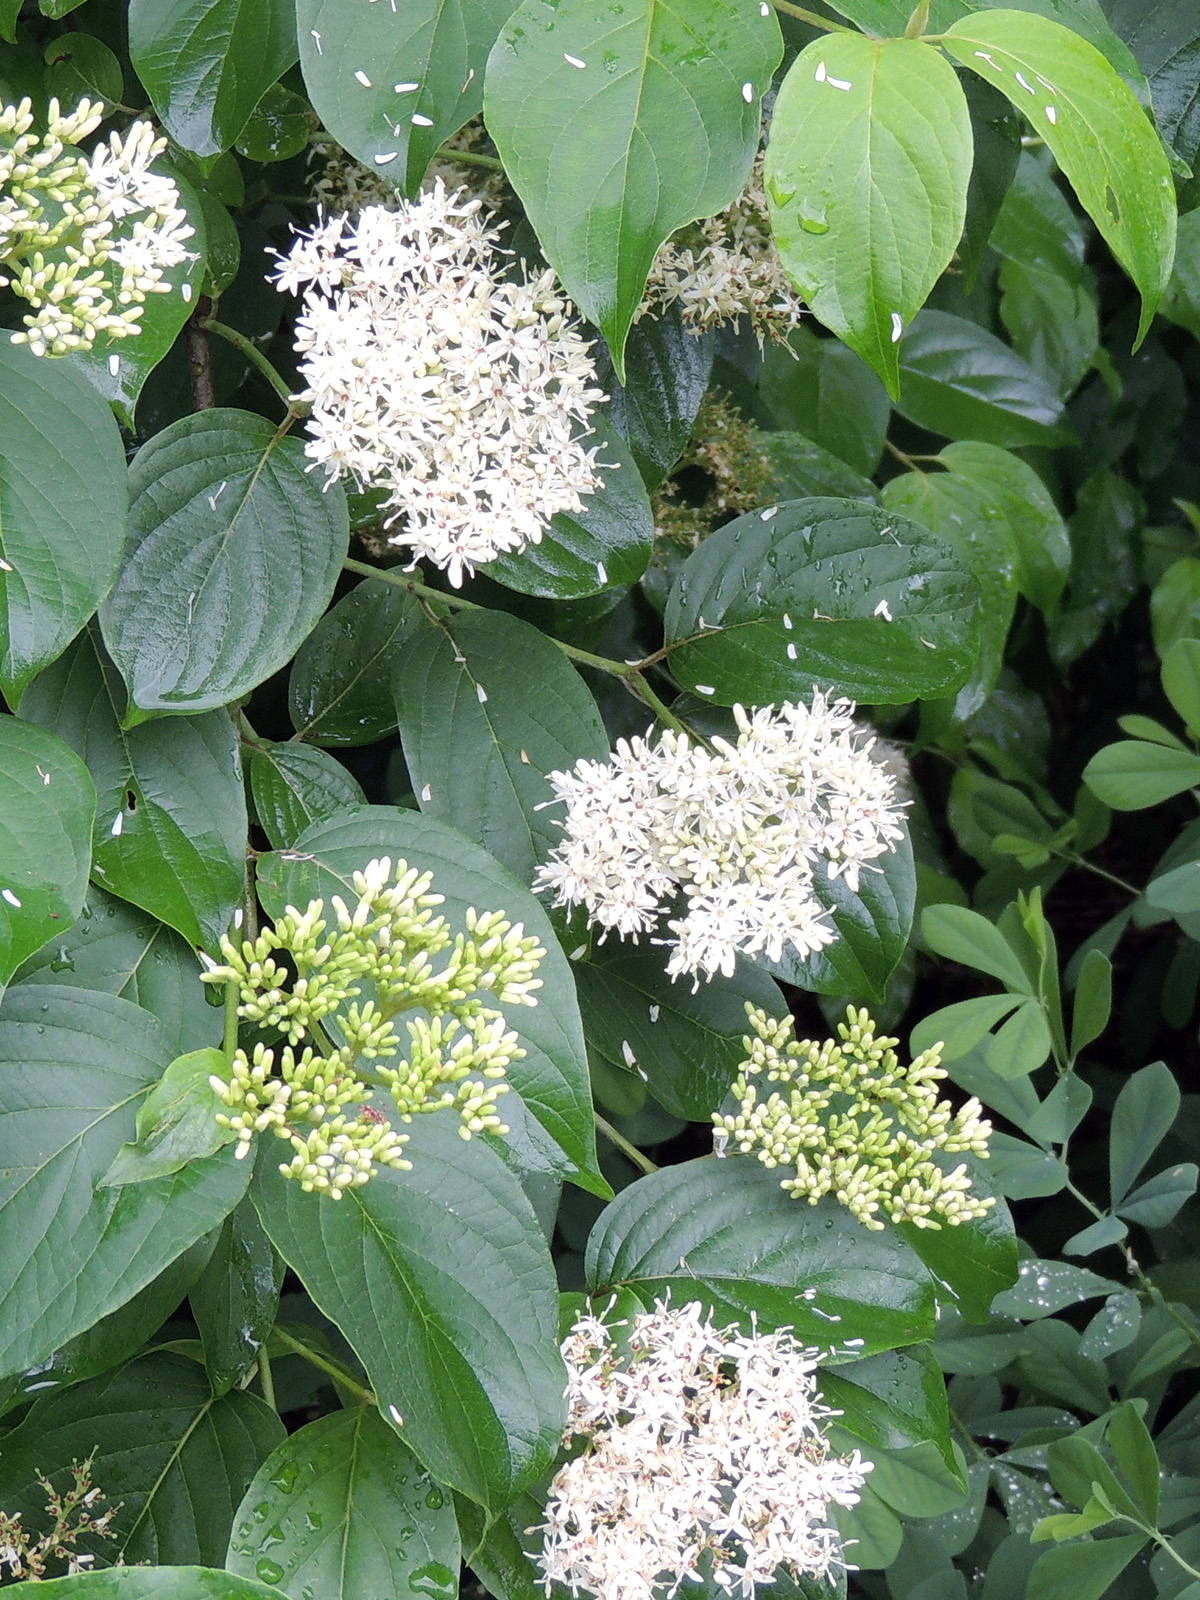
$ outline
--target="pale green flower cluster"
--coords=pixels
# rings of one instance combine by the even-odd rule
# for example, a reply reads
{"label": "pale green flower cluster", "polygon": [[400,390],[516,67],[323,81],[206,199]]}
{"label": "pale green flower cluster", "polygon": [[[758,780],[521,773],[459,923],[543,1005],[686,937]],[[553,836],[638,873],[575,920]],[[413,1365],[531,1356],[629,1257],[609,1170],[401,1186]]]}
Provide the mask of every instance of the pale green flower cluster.
{"label": "pale green flower cluster", "polygon": [[[384,856],[353,875],[358,902],[352,910],[339,895],[330,897],[335,928],[325,918],[323,900],[312,901],[303,913],[290,905],[272,928],[250,941],[222,940],[223,965],[211,967],[204,980],[238,984],[238,1017],[285,1036],[279,1053],[259,1042],[250,1056],[238,1049],[229,1079],[209,1080],[229,1111],[217,1119],[239,1135],[238,1157],[245,1156],[256,1134],[269,1130],[290,1142],[294,1155],[280,1170],[309,1189],[339,1197],[346,1189],[366,1182],[380,1164],[408,1169],[400,1150],[407,1141],[370,1102],[373,1087],[388,1090],[400,1120],[445,1108],[457,1108],[464,1140],[479,1132],[508,1133],[495,1109],[508,1065],[526,1054],[498,1008],[485,1002],[484,994],[504,1004],[534,1005],[543,946],[499,912],[466,912],[466,933],[452,935],[445,918],[433,912],[445,897],[431,890],[432,876],[409,867]],[[407,1012],[408,1054],[404,1058],[395,1022]]]}
{"label": "pale green flower cluster", "polygon": [[[865,1009],[850,1008],[838,1030],[841,1042],[795,1041],[792,1018],[776,1021],[757,1008],[746,1006],[753,1034],[743,1041],[749,1054],[731,1091],[739,1106],[733,1115],[714,1114],[716,1153],[722,1156],[731,1138],[741,1154],[756,1153],[765,1167],[795,1166],[795,1176],[783,1180],[780,1187],[813,1203],[830,1193],[870,1229],[883,1229],[879,1214],[932,1230],[982,1216],[995,1202],[972,1194],[965,1163],[948,1172],[935,1159],[936,1152],[987,1155],[991,1124],[980,1117],[981,1104],[972,1097],[958,1111],[937,1096],[936,1083],[947,1075],[939,1066],[941,1044],[928,1049],[904,1069],[895,1054],[896,1038],[875,1037],[875,1025]],[[759,1079],[780,1086],[759,1100]]]}
{"label": "pale green flower cluster", "polygon": [[56,356],[90,348],[99,334],[119,339],[137,334],[146,294],[170,291],[163,273],[188,258],[181,241],[193,235],[174,182],[150,169],[167,144],[147,121],[134,121],[123,138],[115,132],[87,158],[75,148],[98,127],[106,112],[103,103],[86,100],[64,115],[56,99],[50,100],[46,133],[33,133],[32,102],[26,97],[16,106],[0,106],[0,287],[7,285],[32,307],[12,341],[27,344],[34,354]]}

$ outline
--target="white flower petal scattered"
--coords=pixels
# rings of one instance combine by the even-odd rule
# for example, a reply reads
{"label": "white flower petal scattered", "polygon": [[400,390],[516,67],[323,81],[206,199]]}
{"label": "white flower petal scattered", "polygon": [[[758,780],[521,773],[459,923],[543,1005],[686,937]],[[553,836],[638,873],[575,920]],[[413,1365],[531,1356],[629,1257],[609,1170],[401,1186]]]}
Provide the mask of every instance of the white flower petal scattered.
{"label": "white flower petal scattered", "polygon": [[[812,1377],[817,1362],[786,1331],[743,1338],[735,1328],[717,1331],[695,1302],[672,1311],[663,1302],[613,1331],[592,1314],[582,1314],[561,1348],[568,1367],[569,1417],[563,1443],[586,1439],[586,1449],[561,1467],[551,1486],[538,1562],[548,1596],[556,1582],[600,1600],[660,1600],[710,1572],[719,1589],[752,1600],[757,1588],[785,1575],[827,1577],[844,1566],[838,1532],[829,1522],[830,1505],[854,1506],[870,1463],[831,1455],[821,1425],[827,1415]],[[618,1348],[612,1332],[626,1336]]]}

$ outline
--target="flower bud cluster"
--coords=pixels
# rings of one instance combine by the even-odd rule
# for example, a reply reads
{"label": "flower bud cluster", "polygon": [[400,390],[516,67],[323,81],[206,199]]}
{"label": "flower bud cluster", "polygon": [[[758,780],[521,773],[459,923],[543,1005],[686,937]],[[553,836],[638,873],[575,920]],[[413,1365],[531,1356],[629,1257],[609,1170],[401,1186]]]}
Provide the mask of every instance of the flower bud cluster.
{"label": "flower bud cluster", "polygon": [[[485,1002],[485,994],[504,1005],[534,1005],[543,947],[499,912],[467,912],[465,933],[452,936],[445,919],[433,911],[445,898],[432,890],[432,875],[408,867],[383,856],[352,876],[357,902],[352,910],[341,896],[331,896],[332,922],[326,920],[323,900],[312,901],[303,913],[292,907],[254,940],[222,940],[224,964],[211,967],[204,980],[237,985],[239,1018],[280,1034],[287,1042],[277,1050],[259,1041],[250,1056],[237,1049],[228,1080],[214,1075],[210,1084],[228,1110],[216,1119],[238,1135],[238,1157],[246,1156],[256,1134],[269,1131],[291,1143],[294,1157],[279,1169],[307,1189],[339,1197],[347,1189],[364,1184],[381,1164],[407,1170],[401,1151],[407,1140],[371,1103],[372,1087],[389,1090],[400,1121],[451,1106],[458,1111],[460,1136],[508,1132],[495,1109],[508,1065],[526,1054],[498,1008]],[[395,1021],[409,1011],[422,1014],[405,1020],[409,1046],[405,1059]]]}
{"label": "flower bud cluster", "polygon": [[771,231],[763,177],[763,156],[760,152],[744,192],[722,213],[676,235],[661,247],[653,263],[638,316],[659,314],[673,304],[678,305],[685,326],[695,334],[746,317],[762,345],[766,336],[782,342],[805,314],[805,308],[780,259]]}
{"label": "flower bud cluster", "polygon": [[276,274],[280,290],[305,292],[296,343],[311,409],[307,453],[328,475],[387,490],[385,526],[399,525],[391,539],[445,569],[456,587],[481,564],[539,542],[556,512],[579,512],[583,497],[599,486],[595,457],[577,438],[602,393],[595,385],[595,366],[552,272],[506,278],[496,229],[486,225],[479,198],[436,181],[418,199],[331,216],[298,240]]}
{"label": "flower bud cluster", "polygon": [[[716,1151],[723,1155],[730,1139],[741,1154],[755,1153],[766,1167],[795,1166],[795,1176],[782,1180],[781,1188],[814,1204],[830,1193],[871,1230],[885,1227],[880,1215],[933,1230],[983,1216],[995,1200],[974,1196],[965,1162],[949,1172],[936,1160],[937,1153],[973,1153],[986,1158],[992,1128],[973,1097],[958,1110],[937,1096],[936,1084],[948,1075],[939,1067],[941,1044],[922,1053],[906,1069],[898,1063],[895,1038],[877,1037],[868,1011],[851,1006],[838,1030],[841,1042],[795,1041],[792,1019],[776,1020],[757,1008],[746,1006],[753,1034],[743,1041],[749,1054],[731,1091],[738,1109],[732,1114],[713,1113]],[[759,1080],[765,1075],[766,1084],[779,1085],[764,1099],[759,1099]]]}
{"label": "flower bud cluster", "polygon": [[684,914],[668,922],[673,948],[667,970],[672,975],[731,975],[739,952],[780,961],[788,944],[805,958],[837,937],[814,891],[814,875],[843,876],[856,891],[861,869],[903,837],[894,775],[872,758],[853,720],[854,705],[814,691],[812,707],[784,702],[779,708],[733,709],[739,733],[735,743],[715,736],[710,749],[668,729],[652,744],[642,737],[620,742],[607,763],[582,760],[570,771],[549,774],[558,801],[565,802],[564,839],[540,870],[534,887],[554,890],[557,904],[585,905],[591,922],[635,938],[653,927],[675,897],[682,893]]}
{"label": "flower bud cluster", "polygon": [[752,1599],[757,1587],[786,1576],[827,1578],[843,1567],[838,1531],[827,1523],[830,1504],[854,1505],[869,1465],[858,1457],[832,1457],[820,1423],[830,1414],[820,1403],[813,1376],[816,1362],[786,1331],[744,1337],[734,1328],[716,1331],[697,1303],[671,1310],[663,1302],[612,1329],[593,1315],[581,1315],[562,1347],[569,1373],[569,1416],[563,1445],[587,1445],[559,1470],[551,1486],[539,1563],[548,1596],[555,1582],[602,1600],[657,1600],[710,1573],[719,1589]]}
{"label": "flower bud cluster", "polygon": [[100,1512],[98,1503],[104,1498],[101,1490],[90,1482],[95,1450],[84,1462],[71,1461],[71,1485],[60,1494],[45,1475],[36,1472],[37,1481],[46,1495],[47,1528],[39,1535],[22,1527],[21,1513],[0,1513],[0,1582],[7,1566],[11,1579],[37,1581],[44,1578],[49,1561],[66,1562],[69,1577],[93,1567],[95,1555],[77,1550],[78,1541],[84,1537],[115,1539],[111,1525],[122,1504],[113,1504]]}
{"label": "flower bud cluster", "polygon": [[33,354],[57,356],[91,347],[98,335],[122,338],[137,334],[147,294],[170,291],[163,273],[188,258],[182,242],[192,234],[174,182],[149,170],[167,144],[146,121],[133,122],[123,139],[116,132],[87,159],[74,148],[98,127],[106,112],[102,103],[85,100],[66,115],[52,98],[45,135],[33,134],[32,103],[27,97],[19,105],[0,108],[0,287],[7,285],[33,308],[12,341],[28,344]]}

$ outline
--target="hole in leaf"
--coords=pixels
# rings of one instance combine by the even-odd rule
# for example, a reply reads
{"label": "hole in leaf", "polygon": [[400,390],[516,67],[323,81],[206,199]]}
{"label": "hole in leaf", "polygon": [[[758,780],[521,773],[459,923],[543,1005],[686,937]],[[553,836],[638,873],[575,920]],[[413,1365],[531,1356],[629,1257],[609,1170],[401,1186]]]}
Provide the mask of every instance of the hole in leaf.
{"label": "hole in leaf", "polygon": [[132,789],[127,789],[126,794],[126,809],[131,812],[136,810],[137,804],[137,798],[135,793]]}
{"label": "hole in leaf", "polygon": [[1111,185],[1106,184],[1105,193],[1105,206],[1114,221],[1119,224],[1121,220],[1121,211],[1118,199]]}

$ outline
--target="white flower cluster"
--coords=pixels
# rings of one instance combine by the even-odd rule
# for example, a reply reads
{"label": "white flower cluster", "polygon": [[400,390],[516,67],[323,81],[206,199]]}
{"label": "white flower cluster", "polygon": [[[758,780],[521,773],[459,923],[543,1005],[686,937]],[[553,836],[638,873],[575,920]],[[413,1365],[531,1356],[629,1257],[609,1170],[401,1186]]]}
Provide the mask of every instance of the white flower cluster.
{"label": "white flower cluster", "polygon": [[387,489],[388,526],[403,522],[391,539],[446,570],[456,586],[479,565],[539,541],[555,513],[580,511],[583,497],[599,486],[595,456],[577,437],[603,393],[593,386],[595,367],[551,271],[514,281],[501,278],[503,259],[477,199],[435,181],[431,189],[393,209],[368,205],[354,218],[333,215],[298,240],[276,276],[282,291],[304,290],[304,310],[297,323],[297,344],[312,412],[307,453],[333,478],[348,474],[360,485]]}
{"label": "white flower cluster", "polygon": [[620,742],[607,763],[582,760],[570,771],[549,774],[558,801],[565,802],[564,839],[540,870],[534,887],[554,890],[557,904],[585,906],[592,923],[635,937],[650,930],[679,891],[683,894],[684,914],[667,923],[675,943],[667,969],[671,975],[732,975],[738,952],[781,960],[789,943],[804,958],[837,938],[813,889],[817,868],[857,889],[861,869],[903,836],[894,775],[874,759],[853,720],[854,704],[815,691],[811,708],[790,703],[748,711],[733,707],[739,733],[735,744],[715,736],[710,749],[668,729],[652,744],[642,737]]}
{"label": "white flower cluster", "polygon": [[827,1521],[830,1504],[854,1505],[869,1466],[858,1457],[832,1457],[820,1423],[826,1417],[812,1376],[816,1363],[786,1332],[744,1338],[734,1329],[717,1331],[695,1302],[673,1310],[662,1303],[617,1328],[621,1341],[594,1315],[581,1315],[562,1347],[569,1374],[569,1418],[563,1444],[585,1435],[589,1447],[561,1468],[551,1485],[540,1565],[548,1595],[555,1581],[603,1600],[656,1600],[710,1574],[720,1589],[749,1599],[781,1571],[824,1578],[843,1566],[839,1536]]}
{"label": "white flower cluster", "polygon": [[664,243],[653,263],[638,316],[658,313],[677,303],[685,325],[694,333],[747,317],[762,346],[766,334],[782,342],[805,314],[805,307],[780,260],[771,231],[763,178],[763,157],[760,152],[745,191],[722,213]]}
{"label": "white flower cluster", "polygon": [[50,100],[47,131],[41,138],[32,132],[32,102],[27,98],[0,110],[0,285],[6,285],[33,307],[12,341],[27,343],[34,354],[56,356],[91,347],[99,334],[119,339],[137,334],[147,294],[171,290],[163,274],[188,258],[182,242],[192,235],[175,183],[150,169],[168,143],[142,120],[97,146],[90,161],[73,150],[104,120],[104,104],[85,100],[64,116],[57,100]]}

